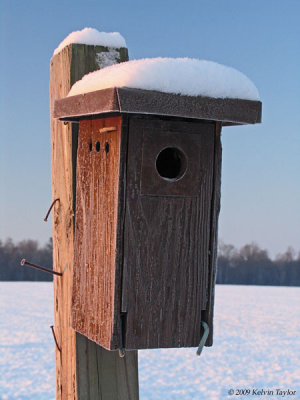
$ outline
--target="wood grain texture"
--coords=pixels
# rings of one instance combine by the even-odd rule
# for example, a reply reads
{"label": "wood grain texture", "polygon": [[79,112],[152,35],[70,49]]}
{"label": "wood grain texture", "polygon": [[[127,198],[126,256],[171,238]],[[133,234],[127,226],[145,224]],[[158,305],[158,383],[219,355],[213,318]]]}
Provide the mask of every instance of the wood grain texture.
{"label": "wood grain texture", "polygon": [[[76,210],[75,239],[75,255],[73,277],[72,306],[72,326],[75,330],[109,350],[120,348],[120,304],[115,304],[115,285],[120,291],[120,274],[115,275],[116,265],[116,253],[119,177],[121,130],[121,117],[80,121],[78,144],[77,169]],[[104,127],[111,127],[112,131],[105,131]]]}
{"label": "wood grain texture", "polygon": [[[71,293],[74,252],[74,222],[76,175],[76,164],[78,124],[66,125],[62,122],[53,120],[54,99],[66,97],[72,85],[85,74],[101,67],[101,65],[95,61],[100,49],[94,46],[72,44],[66,47],[58,54],[52,58],[50,69],[50,102],[51,124],[51,151],[52,173],[52,199],[60,198],[60,202],[55,205],[53,212],[53,261],[55,270],[61,271],[67,266],[63,277],[54,277],[54,306],[55,328],[57,339],[62,351],[55,350],[56,372],[56,399],[61,400],[71,399],[78,400],[86,399],[80,389],[88,384],[92,393],[94,389],[92,385],[99,385],[96,381],[86,382],[85,377],[95,373],[92,366],[87,365],[89,362],[86,357],[85,349],[90,343],[88,339],[83,337],[78,343],[78,335],[70,326]],[[137,373],[137,361],[135,364],[133,358],[129,375],[134,380]],[[120,49],[120,61],[128,61],[127,50]],[[123,373],[118,373],[118,380],[112,384],[123,387],[122,379]],[[138,387],[135,382],[135,395],[131,398],[138,399]],[[90,400],[98,399],[100,397],[90,397]],[[112,397],[102,397],[102,400],[106,399],[112,399]],[[87,371],[81,376],[83,368]]]}
{"label": "wood grain texture", "polygon": [[205,346],[212,346],[213,342],[213,320],[214,310],[215,288],[217,265],[218,232],[218,222],[220,210],[221,188],[221,173],[222,157],[221,134],[222,125],[217,122],[215,129],[214,163],[213,194],[212,198],[211,217],[210,249],[209,269],[208,284],[208,291],[209,295],[203,316],[203,320],[207,323],[210,328],[210,331]]}
{"label": "wood grain texture", "polygon": [[[56,368],[56,395],[58,400],[69,399],[77,399],[76,386],[76,355],[75,351],[76,341],[76,333],[69,327],[73,258],[73,214],[73,141],[73,129],[71,125],[66,125],[51,118],[52,175],[52,197],[61,199],[55,206],[53,212],[53,257],[54,269],[61,271],[68,265],[63,277],[54,277],[55,325],[55,330],[58,342],[62,350],[60,353],[56,348],[55,354]],[[70,73],[72,66],[72,46],[68,46],[51,60],[50,77],[50,95],[51,115],[52,117],[54,99],[67,96],[71,86],[71,78]]]}
{"label": "wood grain texture", "polygon": [[[200,340],[201,312],[206,306],[210,234],[210,223],[213,177],[214,145],[214,124],[192,121],[188,122],[150,118],[144,119],[133,115],[129,120],[126,207],[124,238],[124,261],[122,311],[127,315],[126,322],[125,347],[129,349],[197,346]],[[163,149],[170,138],[169,146],[184,146],[184,137],[188,138],[186,147],[181,149],[187,154],[188,165],[187,176],[192,164],[196,164],[201,177],[200,182],[195,175],[194,185],[200,185],[194,197],[186,197],[182,193],[174,196],[150,194],[141,195],[141,171],[150,167],[155,174],[155,159],[150,160],[142,154],[147,152],[147,147],[143,150],[145,138],[153,132],[153,141],[162,140],[161,145]],[[171,195],[173,182],[169,182]],[[179,180],[177,190],[180,190]]]}

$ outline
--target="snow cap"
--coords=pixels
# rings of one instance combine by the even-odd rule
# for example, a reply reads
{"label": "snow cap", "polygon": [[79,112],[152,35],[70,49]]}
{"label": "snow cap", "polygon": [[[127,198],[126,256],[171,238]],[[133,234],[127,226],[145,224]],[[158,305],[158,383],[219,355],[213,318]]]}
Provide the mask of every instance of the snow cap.
{"label": "snow cap", "polygon": [[57,54],[66,46],[72,43],[77,43],[81,44],[105,46],[105,47],[116,48],[126,47],[126,43],[124,37],[118,32],[114,32],[108,33],[104,32],[100,32],[96,29],[92,28],[84,28],[84,29],[70,33],[59,45],[54,51],[53,55]]}
{"label": "snow cap", "polygon": [[124,87],[158,91],[170,93],[194,96],[204,96],[218,98],[236,98],[250,100],[259,100],[259,94],[257,89],[250,79],[240,72],[230,67],[226,66],[210,61],[186,58],[163,58],[149,58],[125,62],[113,65],[85,75],[82,79],[73,85],[68,95],[70,96],[113,87]]}

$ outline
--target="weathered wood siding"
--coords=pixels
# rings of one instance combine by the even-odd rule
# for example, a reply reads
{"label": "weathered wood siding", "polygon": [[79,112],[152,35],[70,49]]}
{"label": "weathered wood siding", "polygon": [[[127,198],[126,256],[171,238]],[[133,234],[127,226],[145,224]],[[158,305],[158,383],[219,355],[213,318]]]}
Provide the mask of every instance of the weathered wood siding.
{"label": "weathered wood siding", "polygon": [[[133,349],[157,347],[186,347],[199,345],[201,331],[201,319],[209,323],[210,335],[206,345],[212,345],[214,292],[216,267],[217,225],[220,206],[220,185],[221,159],[220,124],[122,115],[117,117],[82,120],[80,124],[77,169],[77,194],[75,254],[72,318],[74,329],[108,349],[120,348],[123,338],[126,349]],[[179,148],[186,155],[187,163],[185,175],[180,179],[173,181],[162,179],[156,171],[155,162],[158,153],[166,147]],[[119,324],[122,316],[123,327]]]}
{"label": "weathered wood siding", "polygon": [[[129,122],[126,207],[124,238],[124,261],[122,310],[126,315],[125,347],[129,349],[144,348],[177,347],[197,346],[200,340],[201,310],[206,309],[208,279],[211,213],[213,182],[215,124],[189,121],[169,120],[131,116]],[[187,169],[185,174],[179,181],[167,181],[158,176],[155,166],[156,155],[165,147],[180,148],[187,157]],[[158,180],[152,179],[155,174]]]}
{"label": "weathered wood siding", "polygon": [[116,274],[116,253],[118,202],[121,134],[121,117],[84,120],[80,122],[78,142],[76,210],[74,275],[72,297],[72,326],[75,330],[109,350],[119,348],[121,343],[120,336],[120,304],[115,304],[115,291],[120,291],[120,274]]}
{"label": "weathered wood siding", "polygon": [[71,300],[71,294],[74,244],[73,227],[74,213],[73,209],[74,195],[73,177],[74,161],[74,154],[76,154],[76,126],[66,125],[62,122],[53,120],[52,116],[54,99],[64,97],[68,94],[71,86],[71,70],[75,68],[72,53],[72,45],[66,47],[57,55],[52,58],[50,70],[50,91],[51,125],[52,173],[52,197],[61,199],[55,206],[53,212],[53,261],[55,270],[62,271],[67,264],[63,277],[54,277],[54,297],[55,307],[54,311],[56,336],[62,351],[60,352],[56,349],[55,355],[56,367],[56,395],[58,400],[69,399],[77,399],[76,386],[76,333],[70,328],[69,323]]}
{"label": "weathered wood siding", "polygon": [[[102,114],[108,111],[134,114],[153,115],[197,119],[209,121],[220,121],[223,125],[250,124],[261,123],[261,115],[262,103],[258,101],[224,98],[214,98],[202,96],[187,96],[179,94],[166,93],[157,91],[122,87],[112,87],[104,89],[77,95],[58,100],[55,104],[54,114],[56,118],[72,121],[77,120],[86,115],[97,115]],[[118,101],[114,101],[117,97]]]}

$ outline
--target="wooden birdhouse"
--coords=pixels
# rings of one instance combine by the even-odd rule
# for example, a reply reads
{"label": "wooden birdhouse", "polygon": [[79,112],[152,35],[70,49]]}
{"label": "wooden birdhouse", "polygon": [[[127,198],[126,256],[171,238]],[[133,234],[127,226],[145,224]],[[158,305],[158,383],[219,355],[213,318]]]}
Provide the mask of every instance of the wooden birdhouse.
{"label": "wooden birdhouse", "polygon": [[76,176],[75,252],[74,257],[71,324],[75,330],[109,350],[121,348],[134,349],[198,346],[202,333],[201,322],[206,322],[211,330],[206,345],[211,345],[216,264],[217,226],[220,203],[221,150],[220,135],[222,126],[259,123],[261,119],[261,103],[257,101],[176,95],[156,91],[115,87],[55,100],[54,118],[79,123]]}

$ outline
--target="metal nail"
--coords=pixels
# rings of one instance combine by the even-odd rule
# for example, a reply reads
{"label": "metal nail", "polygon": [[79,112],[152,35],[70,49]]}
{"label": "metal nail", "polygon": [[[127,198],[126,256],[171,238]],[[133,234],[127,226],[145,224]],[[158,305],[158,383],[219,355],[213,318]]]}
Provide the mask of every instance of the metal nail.
{"label": "metal nail", "polygon": [[52,332],[55,342],[56,345],[58,350],[59,350],[60,353],[61,351],[61,349],[58,344],[55,333],[54,328],[54,327],[52,324],[50,327],[52,331]]}
{"label": "metal nail", "polygon": [[54,200],[51,205],[44,219],[45,222],[47,222],[48,217],[54,205],[57,201],[60,201],[60,199],[58,198]]}
{"label": "metal nail", "polygon": [[50,269],[43,267],[40,266],[29,262],[24,259],[22,259],[20,265],[21,263],[21,266],[27,265],[34,268],[41,270],[48,273],[60,276],[64,275],[63,274],[59,272],[54,271]]}

